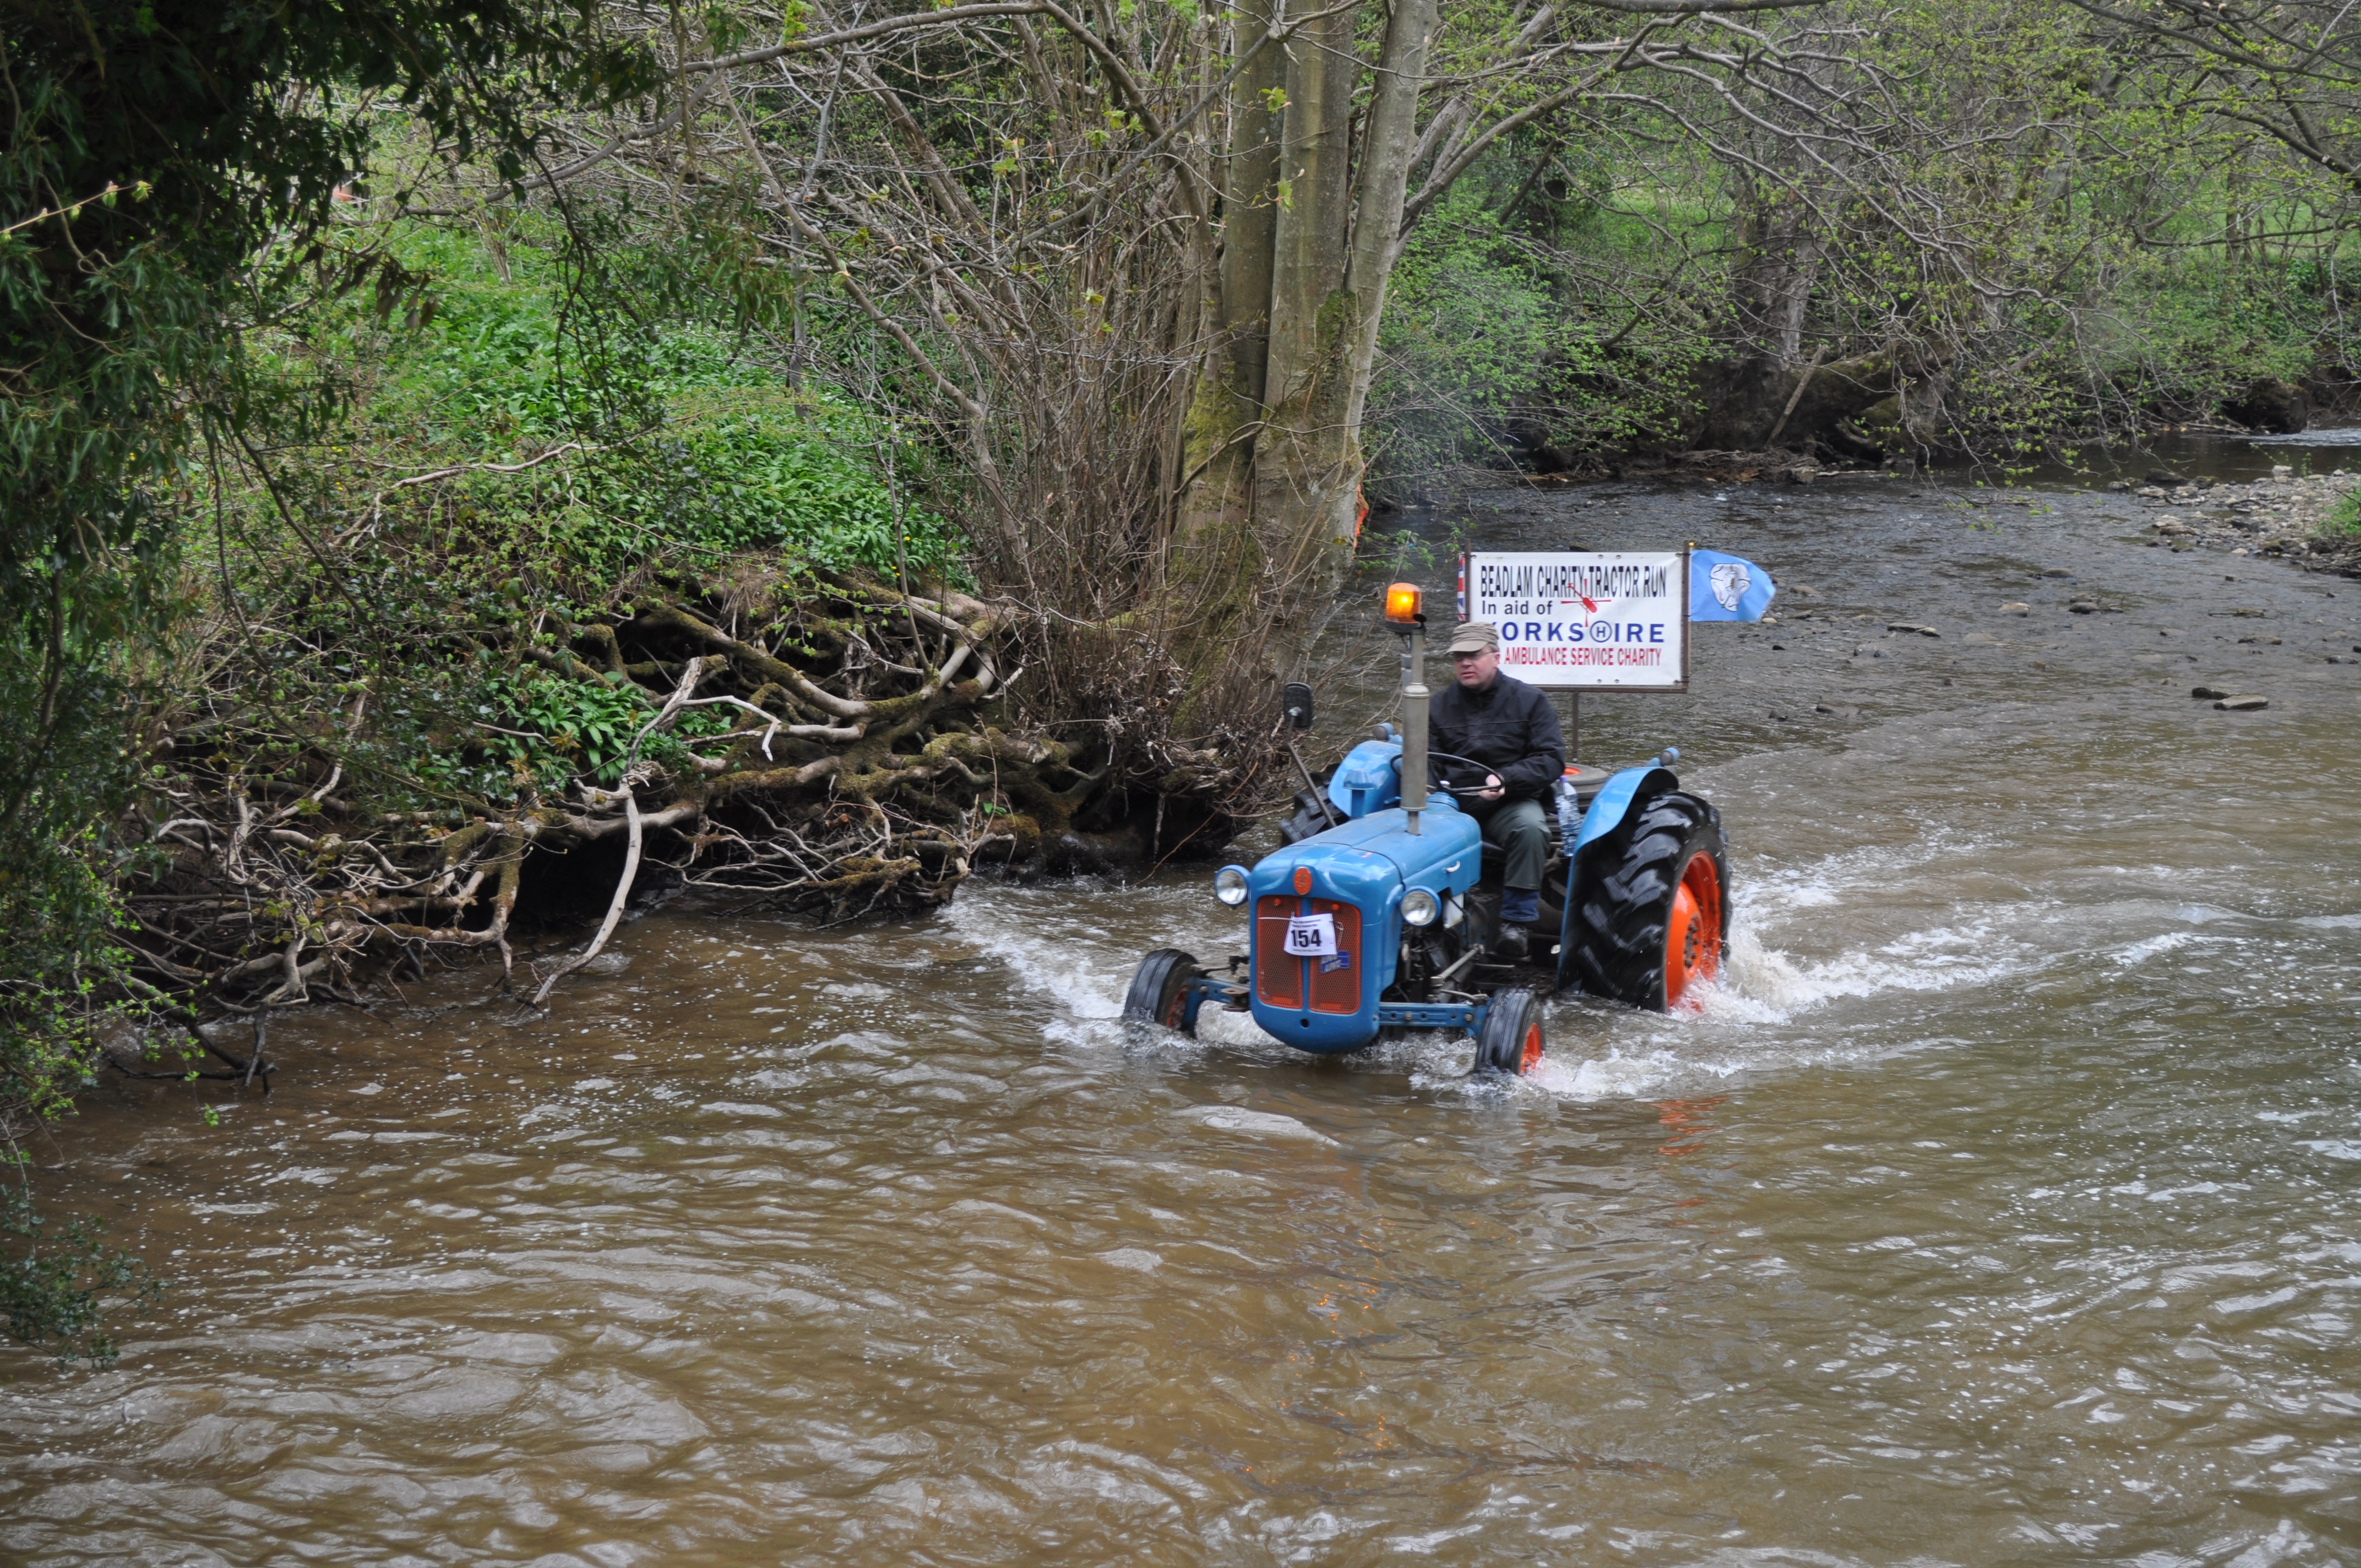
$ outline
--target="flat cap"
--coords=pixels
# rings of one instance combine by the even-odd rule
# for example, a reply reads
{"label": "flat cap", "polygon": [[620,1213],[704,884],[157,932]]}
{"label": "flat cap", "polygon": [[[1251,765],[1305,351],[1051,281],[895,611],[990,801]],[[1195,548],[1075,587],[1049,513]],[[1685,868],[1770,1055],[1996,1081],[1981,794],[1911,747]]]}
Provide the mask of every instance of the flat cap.
{"label": "flat cap", "polygon": [[1445,650],[1447,654],[1455,655],[1489,651],[1497,652],[1500,645],[1498,629],[1491,623],[1477,621],[1463,623],[1457,626]]}

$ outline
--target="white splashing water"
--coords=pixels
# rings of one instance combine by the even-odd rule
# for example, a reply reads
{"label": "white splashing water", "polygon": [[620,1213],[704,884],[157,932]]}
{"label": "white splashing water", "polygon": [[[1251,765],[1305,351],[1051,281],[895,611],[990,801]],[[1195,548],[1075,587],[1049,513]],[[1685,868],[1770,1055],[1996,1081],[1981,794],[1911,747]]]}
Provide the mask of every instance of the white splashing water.
{"label": "white splashing water", "polygon": [[[1650,1014],[1569,997],[1549,1008],[1550,1056],[1539,1071],[1516,1085],[1483,1084],[1483,1092],[1538,1092],[1576,1099],[1644,1098],[1752,1072],[1864,1061],[1914,1046],[1865,1039],[1812,1018],[1832,1006],[1882,996],[1936,992],[2022,978],[2059,960],[2059,939],[2090,915],[2046,902],[1895,908],[1893,889],[1941,880],[1946,867],[1973,865],[1994,848],[1973,836],[1938,830],[1905,845],[1861,847],[1745,879],[1731,935],[1730,960],[1721,979],[1695,992],[1679,1015]],[[1005,966],[1016,983],[1057,1003],[1045,1034],[1059,1044],[1104,1047],[1125,1042],[1116,1020],[1139,953],[1089,915],[1106,904],[1043,889],[977,889],[952,907],[951,924],[978,952]],[[1420,1090],[1444,1093],[1471,1089],[1468,1040],[1422,1034],[1354,1055],[1351,1065],[1367,1070],[1405,1072]],[[1236,917],[1168,886],[1137,889],[1117,896],[1153,900],[1163,940],[1205,956],[1235,949]],[[1196,1042],[1170,1041],[1176,1052],[1217,1047],[1277,1063],[1298,1056],[1242,1015],[1206,1010]],[[2133,965],[2196,938],[2183,930],[2108,948],[2116,964]],[[1850,933],[1874,936],[1813,957],[1808,945]],[[2180,910],[2193,925],[2214,911]],[[1937,923],[1908,928],[1912,913]]]}
{"label": "white splashing water", "polygon": [[[1138,955],[1117,951],[1104,929],[1071,911],[1093,906],[1080,898],[1047,899],[1031,890],[976,888],[951,905],[950,926],[977,951],[1005,965],[1019,984],[1056,999],[1074,1022],[1116,1020]],[[1071,1027],[1053,1024],[1051,1036],[1071,1041],[1082,1037]]]}

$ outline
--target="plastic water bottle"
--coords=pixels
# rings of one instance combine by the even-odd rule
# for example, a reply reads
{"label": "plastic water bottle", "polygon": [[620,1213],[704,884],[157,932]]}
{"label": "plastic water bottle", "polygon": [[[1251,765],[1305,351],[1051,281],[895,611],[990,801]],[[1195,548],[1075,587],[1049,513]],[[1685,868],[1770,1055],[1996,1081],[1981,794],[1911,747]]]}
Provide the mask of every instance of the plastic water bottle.
{"label": "plastic water bottle", "polygon": [[1575,769],[1567,768],[1555,783],[1556,809],[1564,851],[1569,857],[1575,853],[1583,811],[1577,798],[1574,779]]}

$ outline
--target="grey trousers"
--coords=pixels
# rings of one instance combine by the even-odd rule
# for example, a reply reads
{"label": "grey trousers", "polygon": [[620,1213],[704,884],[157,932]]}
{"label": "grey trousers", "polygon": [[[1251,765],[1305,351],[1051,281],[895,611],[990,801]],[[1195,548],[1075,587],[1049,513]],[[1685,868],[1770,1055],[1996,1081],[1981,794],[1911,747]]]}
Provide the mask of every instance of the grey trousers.
{"label": "grey trousers", "polygon": [[1481,821],[1482,841],[1501,850],[1504,860],[1503,886],[1514,891],[1537,891],[1541,887],[1551,844],[1552,834],[1548,816],[1540,801],[1526,799],[1501,804]]}

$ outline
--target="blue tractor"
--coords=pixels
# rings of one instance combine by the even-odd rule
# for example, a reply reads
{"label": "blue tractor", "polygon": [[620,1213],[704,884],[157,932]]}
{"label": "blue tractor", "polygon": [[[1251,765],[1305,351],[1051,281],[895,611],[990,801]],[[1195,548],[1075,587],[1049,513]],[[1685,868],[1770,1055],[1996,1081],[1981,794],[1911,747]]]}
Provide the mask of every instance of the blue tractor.
{"label": "blue tractor", "polygon": [[[1247,1013],[1271,1036],[1312,1054],[1341,1054],[1421,1028],[1473,1036],[1478,1072],[1531,1073],[1544,1058],[1543,997],[1569,987],[1642,1008],[1668,1012],[1725,961],[1730,915],[1726,855],[1717,810],[1678,786],[1671,749],[1646,763],[1612,772],[1570,765],[1556,787],[1561,844],[1545,878],[1538,938],[1520,962],[1498,958],[1498,867],[1487,867],[1478,826],[1448,791],[1429,789],[1423,626],[1416,587],[1399,584],[1388,589],[1386,623],[1406,638],[1401,735],[1387,728],[1352,749],[1282,833],[1292,841],[1252,867],[1224,865],[1213,879],[1219,902],[1251,913],[1247,948],[1218,974],[1181,949],[1161,948],[1143,958],[1124,1003],[1127,1023],[1193,1035],[1205,1005]],[[1290,685],[1285,706],[1292,728],[1310,727],[1310,690]]]}

